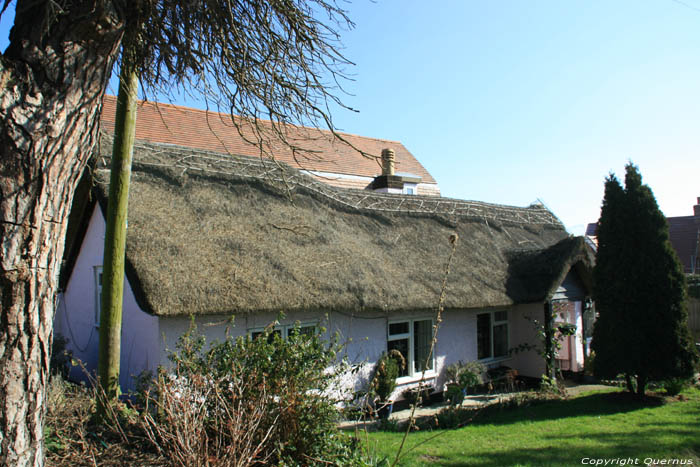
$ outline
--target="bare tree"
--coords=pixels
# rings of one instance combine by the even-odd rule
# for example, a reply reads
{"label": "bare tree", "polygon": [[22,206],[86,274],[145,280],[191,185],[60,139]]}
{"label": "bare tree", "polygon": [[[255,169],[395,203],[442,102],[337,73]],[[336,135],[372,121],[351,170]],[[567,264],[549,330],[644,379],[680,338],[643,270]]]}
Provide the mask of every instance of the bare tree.
{"label": "bare tree", "polygon": [[[55,298],[67,220],[75,187],[98,138],[101,102],[124,34],[137,35],[135,58],[146,94],[186,92],[202,94],[210,105],[242,116],[232,121],[242,133],[242,125],[252,125],[246,133],[260,148],[262,154],[269,153],[274,139],[298,148],[287,137],[288,124],[333,127],[328,106],[340,103],[338,81],[347,62],[338,49],[338,28],[353,26],[345,12],[331,0],[158,1],[76,0],[17,0],[15,22],[10,35],[10,44],[0,60],[0,118],[0,465],[43,465],[42,430]],[[272,123],[258,124],[263,117]],[[3,12],[11,1],[4,0]]]}

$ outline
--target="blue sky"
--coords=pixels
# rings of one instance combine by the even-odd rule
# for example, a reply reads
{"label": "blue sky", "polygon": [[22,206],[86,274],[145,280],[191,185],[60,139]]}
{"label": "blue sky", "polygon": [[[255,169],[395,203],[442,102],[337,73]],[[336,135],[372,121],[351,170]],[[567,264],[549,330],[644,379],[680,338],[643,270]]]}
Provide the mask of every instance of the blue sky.
{"label": "blue sky", "polygon": [[[344,100],[360,113],[337,111],[333,117],[340,129],[352,133],[401,141],[436,178],[445,196],[524,206],[539,199],[552,209],[572,233],[582,234],[585,224],[598,220],[605,176],[612,171],[623,177],[624,164],[630,160],[637,164],[666,216],[690,215],[700,191],[700,0],[466,0],[462,1],[356,0],[346,6],[357,28],[342,33],[345,55],[357,64],[349,71],[355,80],[345,86],[353,94]],[[7,18],[0,26],[3,41],[9,28]]]}

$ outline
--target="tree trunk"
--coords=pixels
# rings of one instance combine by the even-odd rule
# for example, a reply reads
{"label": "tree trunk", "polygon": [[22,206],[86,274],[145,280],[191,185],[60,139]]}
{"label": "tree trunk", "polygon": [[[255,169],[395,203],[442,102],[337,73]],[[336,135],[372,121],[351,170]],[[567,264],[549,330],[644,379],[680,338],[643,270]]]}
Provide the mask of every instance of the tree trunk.
{"label": "tree trunk", "polygon": [[644,396],[647,383],[647,377],[644,375],[637,375],[637,394],[640,396]]}
{"label": "tree trunk", "polygon": [[98,415],[104,419],[106,412],[105,403],[110,403],[118,397],[120,392],[119,381],[121,332],[127,214],[134,139],[135,134],[138,75],[134,65],[128,58],[128,53],[125,48],[122,57],[122,65],[117,103],[115,133],[111,166],[110,181],[106,226],[102,282],[102,294],[98,370],[99,381],[107,400],[98,400]]}
{"label": "tree trunk", "polygon": [[64,14],[56,17],[48,2],[34,2],[18,0],[14,25],[10,38],[10,45],[0,61],[0,82],[3,88],[0,103],[0,314],[0,465],[43,465],[43,422],[45,410],[45,389],[48,378],[55,297],[68,216],[76,184],[97,140],[101,102],[121,38],[121,23],[115,20],[115,12],[99,2],[74,2]]}

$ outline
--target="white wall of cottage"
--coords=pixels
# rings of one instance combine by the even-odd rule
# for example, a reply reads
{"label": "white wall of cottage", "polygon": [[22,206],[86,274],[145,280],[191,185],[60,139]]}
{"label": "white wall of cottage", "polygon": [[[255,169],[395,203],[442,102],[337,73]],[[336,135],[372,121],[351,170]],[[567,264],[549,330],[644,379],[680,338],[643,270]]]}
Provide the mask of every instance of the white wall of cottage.
{"label": "white wall of cottage", "polygon": [[[59,297],[54,322],[54,332],[68,339],[68,348],[75,358],[79,359],[90,373],[95,373],[97,366],[99,334],[99,328],[96,324],[95,317],[97,302],[95,268],[102,266],[104,246],[105,221],[100,208],[96,205],[91,216],[81,249],[66,287]],[[123,392],[134,389],[135,378],[142,370],[156,370],[160,360],[160,350],[158,326],[158,318],[144,312],[139,308],[129,282],[125,280],[124,288],[121,357],[120,384]],[[87,376],[80,367],[72,367],[70,377],[75,380],[86,380]]]}

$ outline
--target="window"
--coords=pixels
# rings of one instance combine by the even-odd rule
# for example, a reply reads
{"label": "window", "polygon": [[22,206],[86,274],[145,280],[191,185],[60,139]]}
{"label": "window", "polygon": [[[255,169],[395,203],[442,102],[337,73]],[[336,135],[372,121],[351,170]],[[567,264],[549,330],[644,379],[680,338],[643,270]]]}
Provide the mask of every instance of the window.
{"label": "window", "polygon": [[100,326],[101,303],[102,291],[102,270],[103,270],[102,266],[94,266],[95,290],[95,325]]}
{"label": "window", "polygon": [[[291,335],[296,332],[302,335],[311,335],[315,333],[317,329],[316,323],[309,323],[299,324],[293,324],[281,326],[275,326],[269,335],[270,341],[275,334],[286,339]],[[256,339],[265,332],[265,328],[257,328],[249,330],[250,339]]]}
{"label": "window", "polygon": [[508,316],[507,311],[498,311],[494,312],[482,313],[477,315],[477,355],[478,359],[486,359],[507,357],[508,353],[509,342],[508,335]]}
{"label": "window", "polygon": [[413,183],[404,183],[403,192],[405,194],[409,195],[413,195],[417,193],[417,184]]}
{"label": "window", "polygon": [[433,357],[430,353],[431,347],[433,324],[432,319],[424,319],[422,320],[409,320],[389,323],[388,327],[387,346],[387,350],[398,350],[405,358],[407,365],[401,372],[399,376],[412,376],[422,372],[427,361],[427,365],[424,370],[432,370],[434,367]]}

